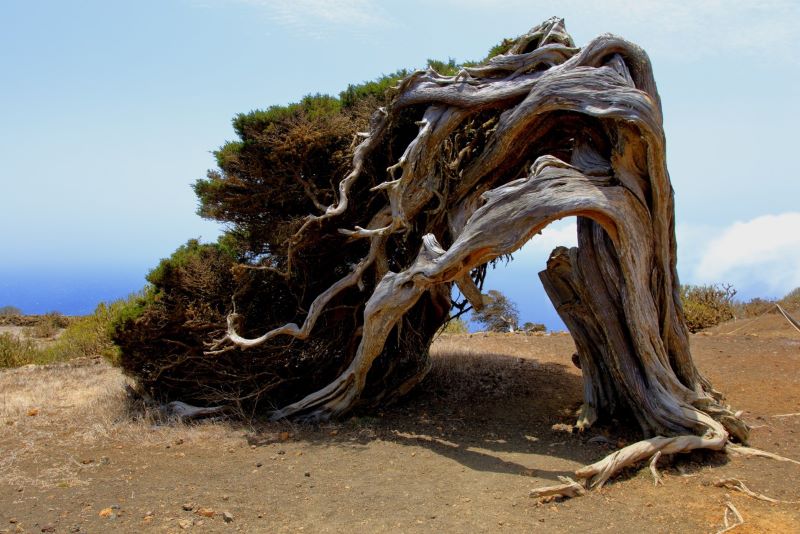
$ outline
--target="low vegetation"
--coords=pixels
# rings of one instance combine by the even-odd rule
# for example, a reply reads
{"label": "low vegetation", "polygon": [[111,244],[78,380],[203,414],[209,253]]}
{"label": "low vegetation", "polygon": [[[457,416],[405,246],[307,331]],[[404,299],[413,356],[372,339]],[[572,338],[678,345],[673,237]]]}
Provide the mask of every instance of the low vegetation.
{"label": "low vegetation", "polygon": [[28,316],[24,327],[21,327],[19,333],[6,332],[0,333],[0,368],[9,367],[16,367],[29,364],[48,364],[83,357],[103,356],[116,366],[119,359],[119,350],[113,342],[111,336],[115,325],[126,317],[142,298],[145,293],[138,293],[110,303],[100,303],[91,315],[70,318],[56,312],[34,317]]}
{"label": "low vegetation", "polygon": [[734,305],[733,298],[736,292],[731,285],[715,284],[702,286],[688,285],[682,285],[680,289],[681,299],[687,326],[690,332],[695,332],[715,326],[723,322],[734,318]]}
{"label": "low vegetation", "polygon": [[730,284],[714,284],[701,286],[687,285],[681,286],[681,300],[684,310],[687,326],[691,332],[695,332],[718,325],[723,322],[733,319],[757,318],[768,313],[777,313],[776,303],[790,311],[800,310],[800,287],[794,289],[780,299],[771,299],[756,297],[746,301],[735,301],[736,290]]}

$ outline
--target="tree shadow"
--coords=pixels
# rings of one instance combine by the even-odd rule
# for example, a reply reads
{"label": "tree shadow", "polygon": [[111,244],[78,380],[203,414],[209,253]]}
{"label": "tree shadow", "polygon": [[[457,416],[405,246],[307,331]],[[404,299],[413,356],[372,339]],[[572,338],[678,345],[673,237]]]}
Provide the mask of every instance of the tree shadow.
{"label": "tree shadow", "polygon": [[498,352],[453,351],[433,355],[431,372],[414,391],[396,403],[377,412],[362,412],[342,421],[316,425],[300,425],[289,423],[256,425],[248,440],[252,446],[272,444],[291,433],[292,438],[320,446],[343,446],[364,451],[376,439],[406,446],[422,447],[475,471],[510,474],[557,480],[560,475],[574,476],[575,467],[598,460],[616,449],[641,437],[634,421],[610,421],[581,433],[572,428],[576,411],[582,401],[582,380],[579,371],[571,366],[569,349],[562,357],[542,359],[518,356],[498,342]]}

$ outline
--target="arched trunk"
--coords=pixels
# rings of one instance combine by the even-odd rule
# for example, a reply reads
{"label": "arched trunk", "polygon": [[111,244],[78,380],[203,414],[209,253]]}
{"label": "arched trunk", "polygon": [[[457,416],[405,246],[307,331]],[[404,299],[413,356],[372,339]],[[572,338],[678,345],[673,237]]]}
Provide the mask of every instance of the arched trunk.
{"label": "arched trunk", "polygon": [[[370,132],[354,152],[353,172],[340,183],[338,201],[320,215],[308,216],[291,243],[308,245],[312,229],[325,228],[353,208],[347,201],[360,177],[386,159],[378,152],[409,136],[409,115],[413,115],[419,130],[385,174],[369,191],[386,197],[386,204],[362,226],[335,229],[352,243],[367,239],[369,252],[348,273],[313,300],[303,325],[289,323],[250,340],[239,335],[231,319],[227,336],[216,345],[216,350],[259,347],[282,335],[308,341],[322,312],[341,292],[359,287],[366,299],[361,326],[351,337],[357,348],[344,372],[327,386],[275,412],[274,417],[324,418],[345,413],[372,387],[369,372],[377,357],[392,358],[385,341],[393,330],[398,337],[409,335],[403,318],[421,317],[417,302],[441,302],[450,283],[458,283],[467,295],[476,293],[469,281],[471,271],[496,258],[513,252],[553,221],[569,216],[578,216],[579,247],[571,250],[557,248],[541,276],[550,297],[575,338],[585,379],[585,402],[578,424],[585,428],[599,415],[623,408],[633,413],[647,435],[661,435],[643,446],[623,449],[614,459],[581,472],[598,484],[626,463],[659,450],[669,453],[698,447],[723,448],[730,434],[744,442],[748,431],[693,365],[679,298],[673,196],[666,165],[660,101],[647,55],[638,47],[612,35],[600,36],[582,49],[575,48],[560,19],[551,19],[518,39],[509,52],[448,78],[430,70],[415,72],[401,83],[390,106],[377,112]],[[403,374],[385,382],[385,395],[405,391],[423,376],[426,365],[415,365],[411,376]],[[445,314],[437,312],[429,316],[443,321]],[[423,358],[428,347],[418,347]]]}

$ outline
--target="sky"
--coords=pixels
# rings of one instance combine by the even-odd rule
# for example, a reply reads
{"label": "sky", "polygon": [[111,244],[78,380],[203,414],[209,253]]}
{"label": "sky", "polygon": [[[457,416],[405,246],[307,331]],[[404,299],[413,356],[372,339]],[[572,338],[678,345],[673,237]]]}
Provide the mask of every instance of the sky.
{"label": "sky", "polygon": [[[339,93],[347,84],[371,79],[399,68],[424,68],[429,58],[465,60],[483,57],[489,48],[506,37],[515,36],[553,15],[561,16],[579,47],[601,33],[612,32],[643,46],[650,55],[663,104],[669,168],[676,197],[679,275],[683,284],[733,283],[742,298],[780,296],[800,285],[800,180],[796,164],[800,84],[800,3],[790,0],[638,0],[579,1],[489,0],[140,0],[136,2],[5,0],[0,5],[0,304],[35,313],[57,310],[71,314],[91,312],[97,302],[121,297],[142,287],[147,271],[189,238],[215,239],[221,226],[199,218],[190,184],[214,167],[212,151],[234,136],[230,120],[237,113],[295,101],[307,93]],[[575,244],[574,220],[553,225],[518,252],[512,262],[490,273],[485,287],[503,290],[519,306],[522,321],[543,322],[554,329],[560,324],[536,277],[553,246]]]}

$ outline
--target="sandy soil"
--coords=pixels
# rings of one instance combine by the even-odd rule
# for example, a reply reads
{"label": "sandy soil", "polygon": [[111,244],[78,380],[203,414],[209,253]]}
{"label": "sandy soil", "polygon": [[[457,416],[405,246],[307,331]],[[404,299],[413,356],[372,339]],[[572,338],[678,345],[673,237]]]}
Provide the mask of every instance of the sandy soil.
{"label": "sandy soil", "polygon": [[[158,425],[130,414],[123,395],[124,377],[98,359],[64,365],[0,371],[0,532],[366,532],[588,532],[716,532],[723,528],[724,503],[732,502],[746,520],[735,532],[800,532],[800,505],[767,503],[713,485],[724,476],[740,478],[753,490],[779,500],[800,500],[800,466],[764,459],[741,459],[704,451],[661,460],[666,485],[655,488],[647,468],[629,471],[601,490],[571,501],[540,503],[528,493],[638,437],[625,421],[577,435],[564,430],[581,400],[580,371],[569,362],[573,347],[570,336],[478,335],[441,337],[434,346],[434,367],[428,379],[409,398],[383,412],[320,426],[211,422],[195,425]],[[753,426],[752,446],[800,459],[800,336],[777,317],[767,316],[754,324],[732,323],[692,337],[697,364]]]}

